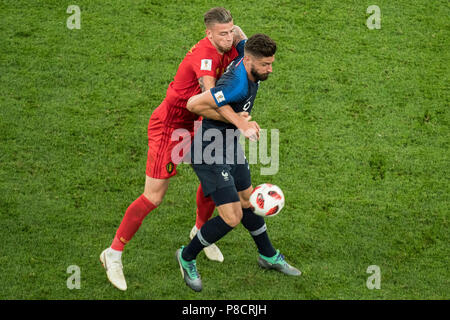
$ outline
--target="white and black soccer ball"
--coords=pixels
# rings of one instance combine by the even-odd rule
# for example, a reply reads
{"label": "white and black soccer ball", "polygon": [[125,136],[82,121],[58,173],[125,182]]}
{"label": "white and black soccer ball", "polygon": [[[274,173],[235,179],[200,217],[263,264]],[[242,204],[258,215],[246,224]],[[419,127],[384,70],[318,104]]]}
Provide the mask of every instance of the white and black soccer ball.
{"label": "white and black soccer ball", "polygon": [[285,199],[284,195],[282,191],[278,186],[267,183],[264,183],[255,187],[250,197],[250,203],[252,207],[253,212],[258,215],[264,217],[271,217],[277,215],[282,209],[284,207]]}

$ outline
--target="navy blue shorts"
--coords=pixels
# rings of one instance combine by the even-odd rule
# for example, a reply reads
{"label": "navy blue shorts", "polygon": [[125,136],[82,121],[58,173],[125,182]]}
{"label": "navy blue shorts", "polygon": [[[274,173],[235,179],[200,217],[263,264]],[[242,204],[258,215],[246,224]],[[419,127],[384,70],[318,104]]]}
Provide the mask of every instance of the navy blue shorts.
{"label": "navy blue shorts", "polygon": [[211,196],[217,206],[227,203],[235,202],[239,201],[238,192],[248,189],[251,185],[251,177],[248,163],[246,159],[244,164],[213,164],[209,165],[205,164],[193,164],[192,166],[200,181],[205,197],[212,195]]}

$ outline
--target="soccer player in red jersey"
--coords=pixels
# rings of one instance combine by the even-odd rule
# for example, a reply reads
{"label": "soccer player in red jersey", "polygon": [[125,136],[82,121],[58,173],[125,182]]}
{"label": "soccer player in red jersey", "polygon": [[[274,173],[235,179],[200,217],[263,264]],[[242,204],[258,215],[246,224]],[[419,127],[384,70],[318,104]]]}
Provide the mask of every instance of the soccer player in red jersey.
{"label": "soccer player in red jersey", "polygon": [[[125,244],[129,242],[137,231],[146,216],[160,205],[168,188],[169,178],[176,175],[177,162],[173,161],[172,151],[179,141],[172,141],[172,133],[179,128],[187,129],[192,138],[194,133],[194,121],[199,120],[199,116],[187,110],[186,105],[189,98],[215,86],[215,82],[224,72],[229,63],[238,55],[236,45],[246,38],[241,29],[233,24],[232,16],[229,11],[220,7],[211,9],[205,13],[204,18],[206,29],[206,37],[193,46],[180,64],[173,81],[169,84],[164,101],[155,109],[150,118],[148,128],[148,150],[144,193],[139,196],[127,209],[110,247],[104,250],[99,257],[105,268],[109,281],[120,290],[126,290],[127,286],[123,272],[121,257]],[[191,238],[195,236],[196,232],[211,216],[215,207],[214,203],[209,197],[205,198],[200,185],[197,191],[197,215],[196,224],[191,232]],[[223,107],[214,115],[209,115],[211,119],[223,120],[222,112],[235,112],[230,108]],[[243,120],[244,127],[239,128],[243,132],[249,129]],[[186,145],[182,152],[188,151],[191,147]]]}

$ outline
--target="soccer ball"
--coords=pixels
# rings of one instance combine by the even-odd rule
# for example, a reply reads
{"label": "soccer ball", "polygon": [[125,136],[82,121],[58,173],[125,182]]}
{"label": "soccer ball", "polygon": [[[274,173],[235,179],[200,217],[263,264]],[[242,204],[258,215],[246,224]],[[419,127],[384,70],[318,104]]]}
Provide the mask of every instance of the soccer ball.
{"label": "soccer ball", "polygon": [[284,206],[285,200],[284,194],[278,186],[267,183],[256,186],[251,195],[249,200],[252,207],[253,212],[258,215],[264,217],[271,217],[277,215],[281,211]]}

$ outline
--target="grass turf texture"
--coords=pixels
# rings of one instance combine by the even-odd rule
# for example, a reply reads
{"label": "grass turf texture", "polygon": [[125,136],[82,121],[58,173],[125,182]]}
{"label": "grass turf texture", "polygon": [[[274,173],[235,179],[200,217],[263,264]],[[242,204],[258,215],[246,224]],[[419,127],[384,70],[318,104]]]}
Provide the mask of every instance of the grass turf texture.
{"label": "grass turf texture", "polygon": [[[214,3],[203,1],[69,1],[0,1],[0,231],[1,299],[449,299],[449,206],[449,10],[448,1],[257,1]],[[205,35],[201,14],[214,5],[225,5],[248,36],[261,31],[273,37],[279,45],[273,74],[267,82],[262,83],[252,116],[264,128],[280,129],[280,171],[274,176],[260,176],[258,164],[251,167],[254,185],[268,181],[281,186],[288,202],[280,215],[267,221],[272,243],[284,253],[288,261],[303,271],[303,276],[294,279],[274,272],[264,272],[257,266],[256,248],[242,225],[217,243],[226,257],[223,264],[208,261],[202,252],[197,262],[204,281],[204,291],[196,294],[185,286],[174,258],[175,249],[188,242],[188,234],[195,220],[195,193],[198,181],[190,167],[181,165],[162,205],[148,216],[133,240],[127,245],[123,260],[129,290],[121,293],[108,282],[97,257],[110,243],[128,205],[143,191],[146,158],[148,117],[164,98],[167,86],[188,49]],[[367,7],[374,4],[381,8],[381,30],[370,30],[366,27]],[[66,8],[73,3],[81,8],[81,30],[68,30]],[[369,290],[366,285],[368,265],[378,265],[381,270],[381,290]],[[81,289],[68,290],[66,283],[69,265],[79,265],[81,272]]]}

